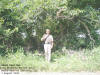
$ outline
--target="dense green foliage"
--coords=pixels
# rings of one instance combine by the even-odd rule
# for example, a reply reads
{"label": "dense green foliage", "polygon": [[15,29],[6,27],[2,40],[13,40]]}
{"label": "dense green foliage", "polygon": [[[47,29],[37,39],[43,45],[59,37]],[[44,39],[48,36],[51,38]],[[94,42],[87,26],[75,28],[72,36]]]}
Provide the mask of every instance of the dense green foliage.
{"label": "dense green foliage", "polygon": [[[33,50],[31,51],[38,49],[38,50],[42,50],[40,44],[41,46],[41,42],[40,39],[43,34],[44,33],[46,28],[48,28],[50,29],[52,34],[54,37],[54,50],[56,50],[60,49],[64,47],[71,49],[89,48],[93,48],[94,46],[98,46],[100,43],[100,34],[99,36],[96,32],[100,27],[100,10],[98,9],[100,4],[100,1],[98,0],[56,0],[0,0],[0,53],[16,52],[17,49],[15,48],[22,46],[20,47],[24,47],[25,50]],[[80,35],[84,35],[86,37],[77,37]]]}

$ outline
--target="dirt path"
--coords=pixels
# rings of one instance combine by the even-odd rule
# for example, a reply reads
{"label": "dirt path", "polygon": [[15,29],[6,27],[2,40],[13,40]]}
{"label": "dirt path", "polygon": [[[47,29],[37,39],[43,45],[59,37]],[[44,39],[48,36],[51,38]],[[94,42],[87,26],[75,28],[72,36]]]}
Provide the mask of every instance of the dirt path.
{"label": "dirt path", "polygon": [[[100,72],[97,72],[97,73],[91,73],[91,72],[74,72],[74,73],[68,72],[68,73],[31,73],[29,74],[27,73],[27,74],[25,74],[25,75],[100,75]],[[23,75],[24,75],[24,74]]]}
{"label": "dirt path", "polygon": [[6,73],[2,74],[4,73],[0,72],[0,75],[95,75],[100,75],[100,72],[68,72],[64,73],[58,72],[10,72],[12,73],[9,72],[8,74]]}

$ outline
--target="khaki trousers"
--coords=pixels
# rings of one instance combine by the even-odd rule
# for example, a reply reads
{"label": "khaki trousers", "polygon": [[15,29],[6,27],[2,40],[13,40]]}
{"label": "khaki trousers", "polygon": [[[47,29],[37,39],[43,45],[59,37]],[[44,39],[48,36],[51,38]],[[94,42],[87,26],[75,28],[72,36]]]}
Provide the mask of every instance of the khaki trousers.
{"label": "khaki trousers", "polygon": [[50,62],[51,58],[51,44],[44,44],[45,57],[45,60],[49,62]]}

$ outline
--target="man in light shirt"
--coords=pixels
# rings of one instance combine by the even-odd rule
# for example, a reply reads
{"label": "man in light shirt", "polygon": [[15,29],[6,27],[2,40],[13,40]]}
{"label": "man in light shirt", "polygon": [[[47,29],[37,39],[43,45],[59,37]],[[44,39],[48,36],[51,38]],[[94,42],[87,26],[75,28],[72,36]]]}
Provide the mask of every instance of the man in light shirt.
{"label": "man in light shirt", "polygon": [[51,50],[53,47],[53,36],[50,34],[50,30],[48,29],[46,29],[46,35],[45,33],[41,39],[41,41],[44,41],[45,42],[44,45],[45,57],[46,61],[50,62],[51,58]]}

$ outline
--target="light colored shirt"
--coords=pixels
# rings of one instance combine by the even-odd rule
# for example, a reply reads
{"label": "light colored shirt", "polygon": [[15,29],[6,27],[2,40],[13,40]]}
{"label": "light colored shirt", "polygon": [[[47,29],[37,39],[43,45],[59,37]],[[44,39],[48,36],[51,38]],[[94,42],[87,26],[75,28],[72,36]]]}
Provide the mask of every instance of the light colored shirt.
{"label": "light colored shirt", "polygon": [[44,34],[42,38],[43,38],[45,39],[46,37],[45,44],[51,44],[53,41],[53,36],[51,35]]}
{"label": "light colored shirt", "polygon": [[50,43],[50,45],[53,41],[53,37],[54,36],[50,35],[49,36],[47,35],[44,36],[48,36],[46,40],[45,39],[45,43]]}

